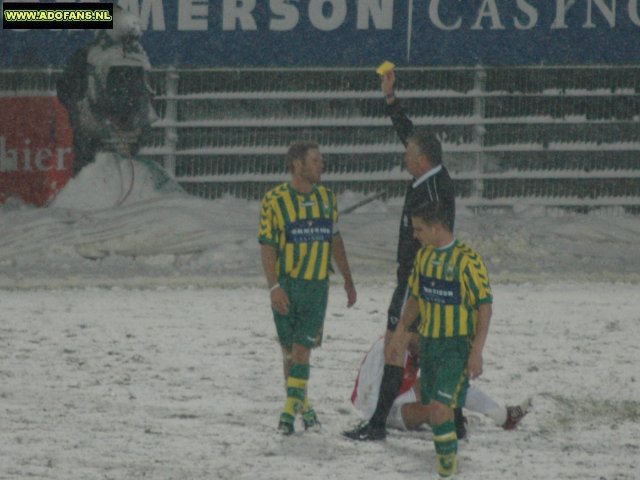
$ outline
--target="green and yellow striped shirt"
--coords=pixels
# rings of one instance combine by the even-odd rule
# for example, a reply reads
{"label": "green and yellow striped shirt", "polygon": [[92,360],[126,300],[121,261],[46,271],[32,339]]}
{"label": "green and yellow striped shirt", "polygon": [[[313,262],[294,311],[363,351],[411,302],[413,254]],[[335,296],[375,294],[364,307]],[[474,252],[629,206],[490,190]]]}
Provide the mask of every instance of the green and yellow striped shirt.
{"label": "green and yellow striped shirt", "polygon": [[421,320],[418,332],[423,336],[431,338],[462,336],[475,336],[478,313],[478,307],[484,303],[492,303],[493,299],[487,269],[480,255],[463,243],[456,240],[449,246],[444,248],[424,247],[418,252],[409,281],[410,294],[418,300]]}
{"label": "green and yellow striped shirt", "polygon": [[336,198],[332,191],[321,185],[315,185],[309,194],[298,193],[288,182],[279,185],[266,193],[262,201],[258,239],[260,243],[272,245],[278,250],[278,261],[276,270],[278,275],[285,274],[293,278],[308,280],[323,280],[328,278],[333,235],[338,233],[337,228],[338,214]]}

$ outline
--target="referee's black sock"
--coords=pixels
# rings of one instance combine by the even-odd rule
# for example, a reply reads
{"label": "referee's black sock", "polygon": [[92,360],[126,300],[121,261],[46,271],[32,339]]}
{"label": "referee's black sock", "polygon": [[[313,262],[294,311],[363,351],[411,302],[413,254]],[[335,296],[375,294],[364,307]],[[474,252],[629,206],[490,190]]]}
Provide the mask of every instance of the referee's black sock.
{"label": "referee's black sock", "polygon": [[378,400],[374,413],[369,422],[373,426],[385,428],[386,421],[394,401],[397,396],[402,385],[403,380],[404,368],[396,366],[385,364]]}

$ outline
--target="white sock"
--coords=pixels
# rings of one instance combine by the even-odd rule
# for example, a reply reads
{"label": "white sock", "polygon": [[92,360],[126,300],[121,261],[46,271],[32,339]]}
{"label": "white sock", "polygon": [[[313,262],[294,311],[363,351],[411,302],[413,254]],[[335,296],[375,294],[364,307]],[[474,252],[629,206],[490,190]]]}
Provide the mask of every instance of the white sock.
{"label": "white sock", "polygon": [[470,385],[467,394],[464,408],[487,416],[494,420],[497,426],[502,426],[505,422],[507,418],[507,412],[506,407],[501,406],[479,388],[474,385]]}

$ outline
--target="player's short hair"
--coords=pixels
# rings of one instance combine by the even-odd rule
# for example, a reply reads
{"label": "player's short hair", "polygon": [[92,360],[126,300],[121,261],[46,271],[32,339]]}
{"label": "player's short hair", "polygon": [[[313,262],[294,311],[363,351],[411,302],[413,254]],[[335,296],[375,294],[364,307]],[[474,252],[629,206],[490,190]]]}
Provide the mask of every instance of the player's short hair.
{"label": "player's short hair", "polygon": [[425,202],[415,207],[409,212],[411,216],[417,217],[423,220],[427,225],[442,224],[447,230],[451,231],[451,230],[448,224],[448,214],[442,203],[438,202]]}
{"label": "player's short hair", "polygon": [[421,153],[427,156],[431,165],[434,167],[440,165],[442,162],[442,148],[441,143],[437,137],[433,133],[426,131],[420,131],[414,133],[408,137],[407,141],[411,141],[417,145]]}
{"label": "player's short hair", "polygon": [[291,172],[293,169],[293,162],[296,160],[304,160],[306,157],[309,150],[315,149],[319,149],[319,144],[314,141],[295,141],[289,145],[288,150],[286,156],[286,163]]}

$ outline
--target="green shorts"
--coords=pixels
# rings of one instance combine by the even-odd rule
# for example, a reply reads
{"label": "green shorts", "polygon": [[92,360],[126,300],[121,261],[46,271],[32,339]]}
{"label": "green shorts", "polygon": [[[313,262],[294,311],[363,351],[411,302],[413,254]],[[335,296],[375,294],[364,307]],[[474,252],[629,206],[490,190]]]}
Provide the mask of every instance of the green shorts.
{"label": "green shorts", "polygon": [[464,405],[469,384],[469,378],[467,365],[471,346],[471,338],[466,336],[434,339],[421,336],[420,351],[420,358],[421,378],[420,383],[422,403],[426,405],[431,401],[437,401],[453,408],[460,407]]}
{"label": "green shorts", "polygon": [[288,315],[283,315],[273,310],[276,329],[280,344],[284,347],[290,349],[294,342],[309,348],[319,347],[322,342],[324,320],[327,306],[329,285],[328,280],[307,280],[293,279],[289,277],[280,277],[278,281],[287,294],[290,302]]}

